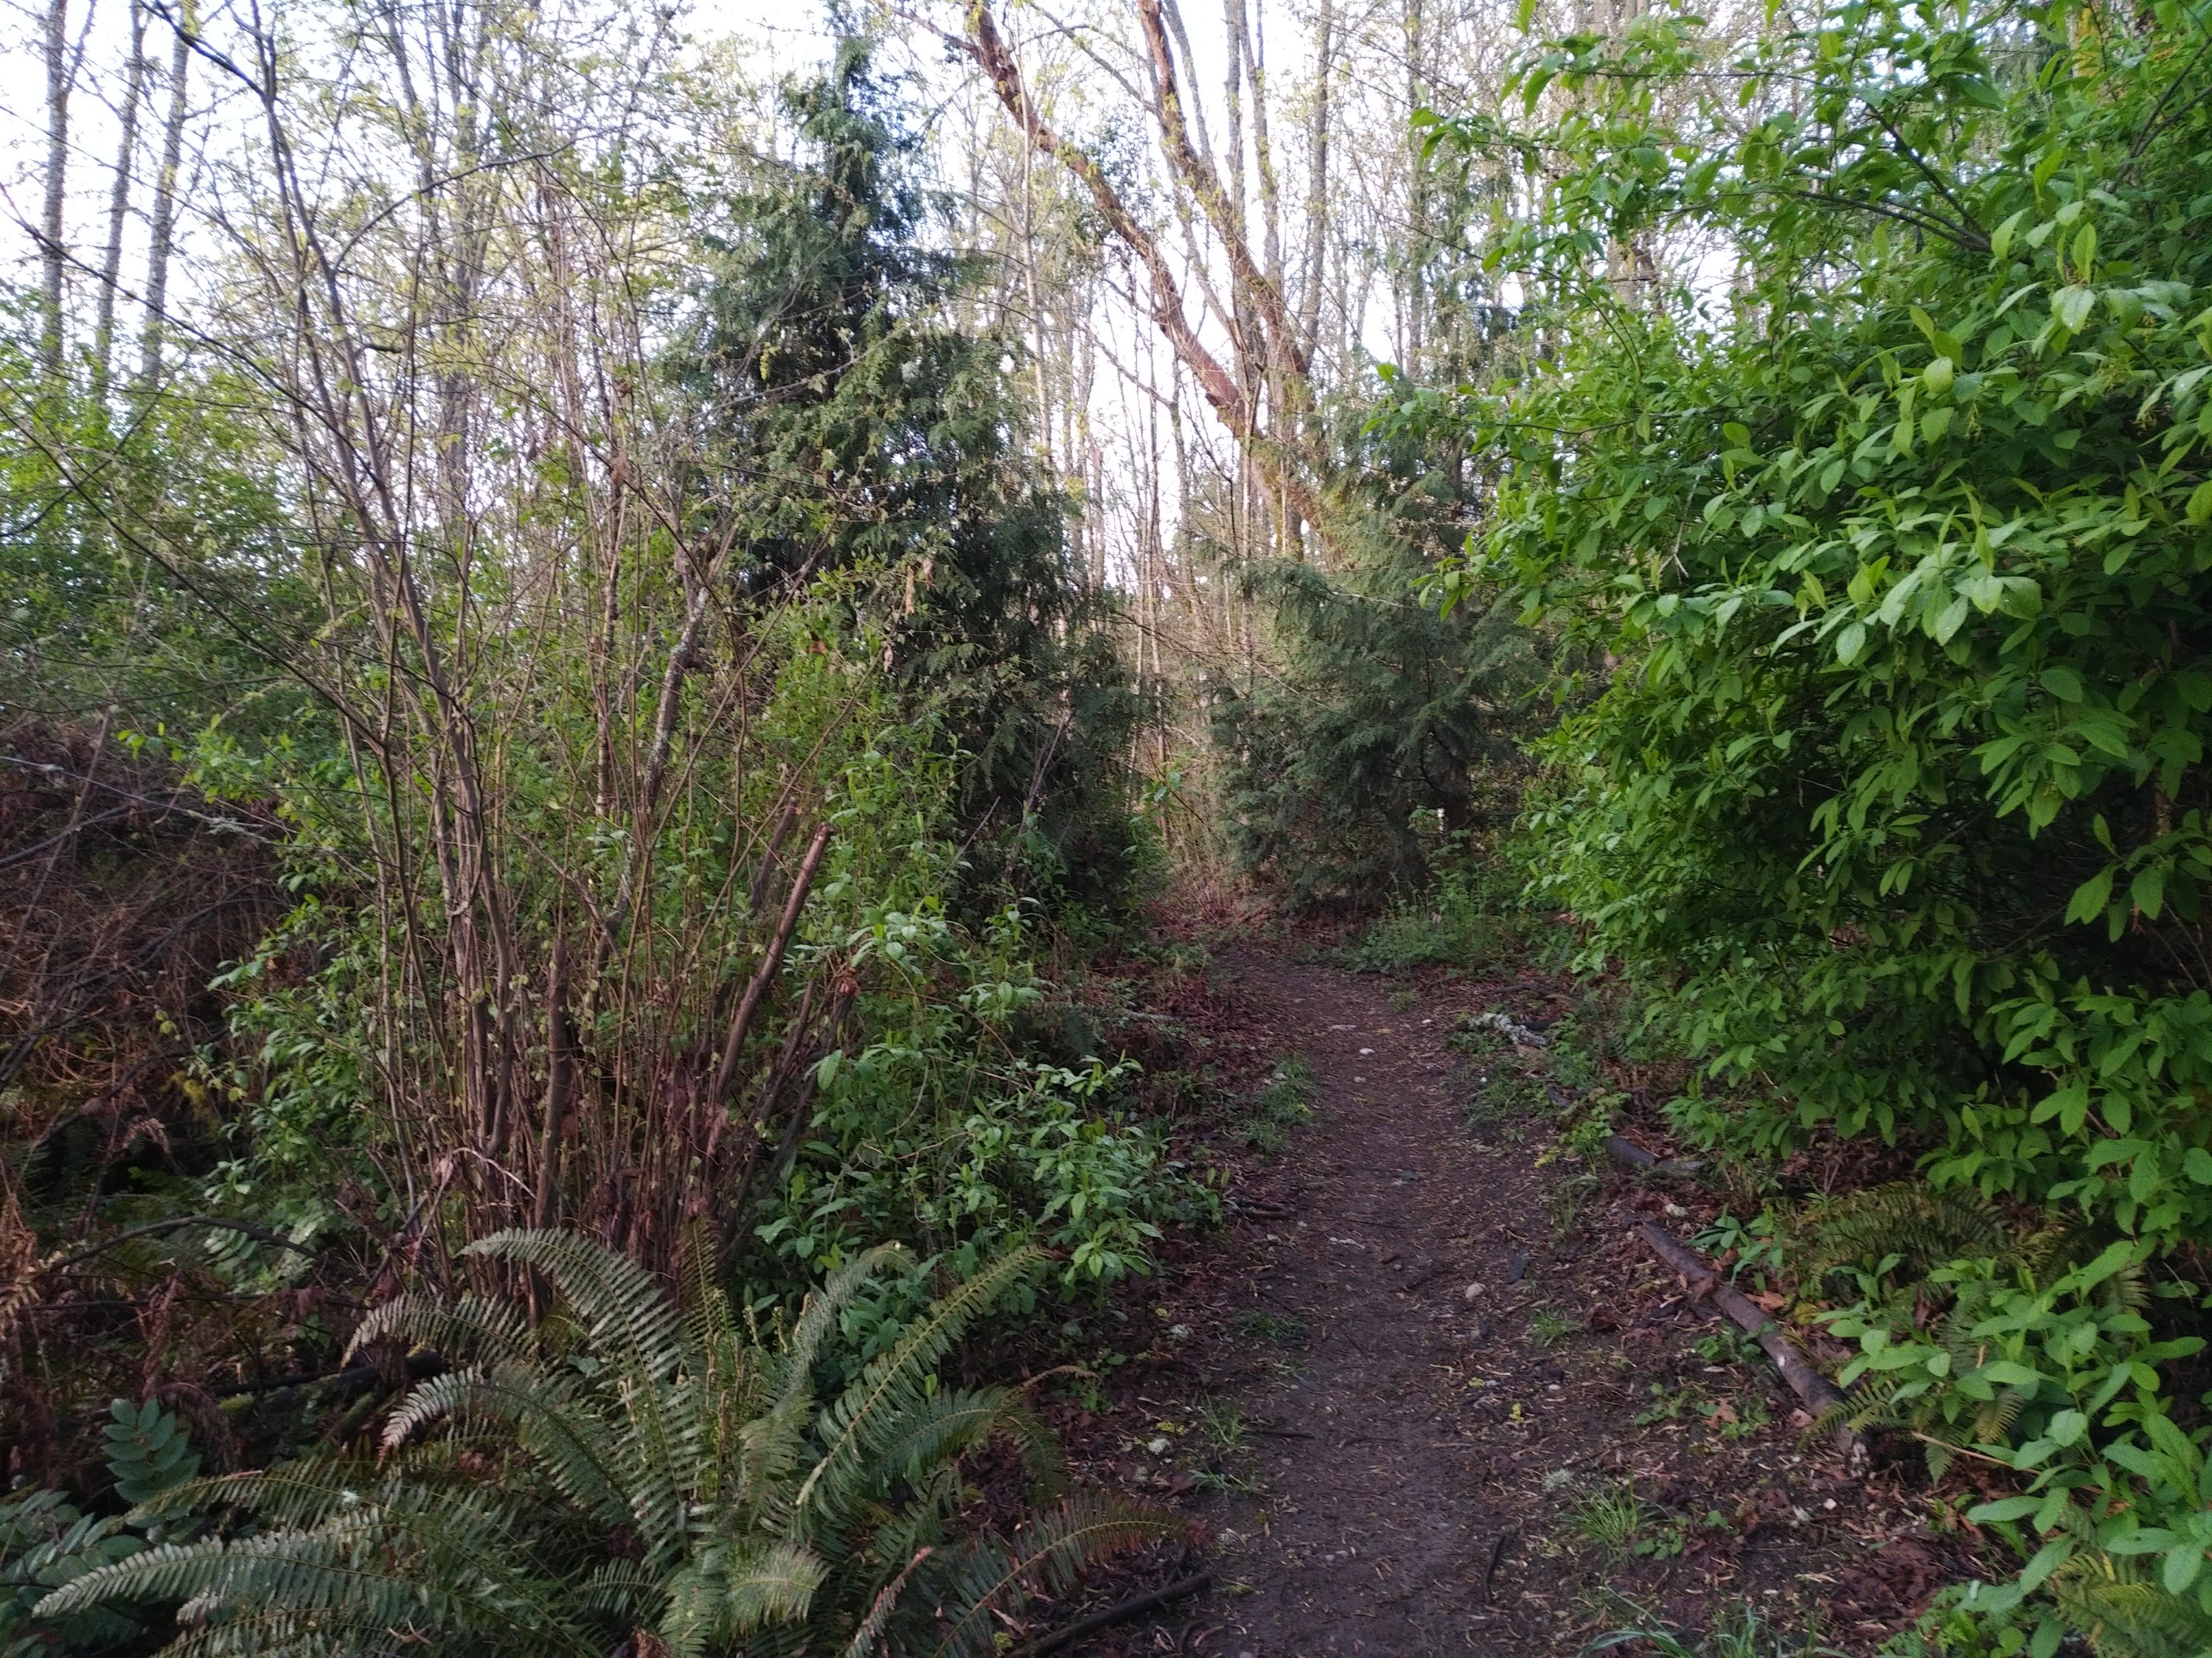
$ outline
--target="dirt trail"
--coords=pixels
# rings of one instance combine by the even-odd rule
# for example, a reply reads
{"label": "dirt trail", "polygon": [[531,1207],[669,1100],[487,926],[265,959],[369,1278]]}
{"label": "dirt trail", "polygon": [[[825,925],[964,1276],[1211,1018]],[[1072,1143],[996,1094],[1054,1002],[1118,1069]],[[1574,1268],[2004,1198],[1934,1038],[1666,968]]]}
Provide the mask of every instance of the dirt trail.
{"label": "dirt trail", "polygon": [[[1572,1654],[1637,1606],[1679,1625],[1707,1625],[1723,1606],[1750,1603],[1785,1629],[1815,1619],[1829,1641],[1866,1653],[1961,1564],[1925,1528],[1926,1503],[1887,1475],[1855,1482],[1800,1436],[1806,1419],[1757,1355],[1710,1351],[1715,1321],[1625,1236],[1638,1216],[1686,1229],[1696,1220],[1664,1193],[1539,1161],[1557,1126],[1541,1108],[1494,1108],[1479,1139],[1467,1105],[1513,1072],[1522,1099],[1565,1098],[1534,1049],[1500,1050],[1470,1064],[1449,1042],[1470,1012],[1502,1011],[1540,1026],[1567,1008],[1565,992],[1543,981],[1432,984],[1427,992],[1247,944],[1217,956],[1218,982],[1248,1048],[1302,1058],[1313,1072],[1313,1116],[1281,1153],[1240,1169],[1229,1229],[1154,1286],[1141,1315],[1161,1333],[1114,1418],[1123,1449],[1095,1472],[1174,1492],[1213,1529],[1215,1592],[1085,1649],[1097,1654],[1172,1651],[1249,1658],[1336,1654]],[[1609,1530],[1590,1519],[1607,1501],[1623,1518]]]}
{"label": "dirt trail", "polygon": [[1466,1135],[1448,1080],[1453,1069],[1443,1021],[1418,1007],[1394,1012],[1382,982],[1247,953],[1222,962],[1249,1009],[1313,1069],[1315,1113],[1267,1197],[1249,1204],[1243,1276],[1253,1301],[1304,1326],[1296,1373],[1255,1379],[1243,1394],[1263,1489],[1225,1523],[1221,1538],[1225,1564],[1255,1592],[1224,1605],[1224,1618],[1255,1655],[1333,1652],[1411,1653],[1479,1650],[1495,1621],[1493,1557],[1503,1570],[1510,1517],[1484,1494],[1490,1450],[1468,1434],[1480,1412],[1459,1370],[1469,1342],[1484,1340],[1504,1304],[1540,1297],[1541,1272],[1531,1258],[1530,1197],[1519,1170]]}

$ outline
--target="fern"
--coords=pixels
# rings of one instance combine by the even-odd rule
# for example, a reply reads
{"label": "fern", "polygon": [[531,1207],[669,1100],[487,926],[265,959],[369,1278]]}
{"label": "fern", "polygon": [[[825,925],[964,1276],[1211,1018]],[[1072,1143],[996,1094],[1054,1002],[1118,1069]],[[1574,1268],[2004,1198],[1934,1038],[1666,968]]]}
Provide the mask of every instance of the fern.
{"label": "fern", "polygon": [[924,1379],[956,1342],[969,1321],[1042,1260],[1042,1253],[1032,1248],[1012,1251],[925,1310],[890,1351],[872,1360],[825,1415],[827,1449],[799,1491],[793,1503],[794,1524],[804,1530],[818,1515],[835,1520],[847,1511],[861,1486],[854,1476],[870,1454],[878,1454],[896,1430],[888,1424],[920,1401]]}
{"label": "fern", "polygon": [[2099,1658],[2198,1658],[2212,1647],[2212,1619],[2192,1598],[2174,1594],[2152,1578],[2139,1561],[2086,1550],[2064,1562],[2050,1578],[2050,1592],[2066,1621],[2086,1636]]}
{"label": "fern", "polygon": [[[455,1368],[410,1390],[387,1419],[381,1458],[307,1457],[275,1470],[176,1484],[145,1506],[240,1511],[264,1528],[246,1539],[175,1544],[101,1562],[44,1597],[40,1616],[79,1616],[151,1603],[178,1607],[171,1655],[258,1653],[398,1655],[465,1647],[477,1658],[599,1655],[625,1642],[681,1658],[741,1650],[750,1658],[941,1638],[949,1617],[968,1650],[988,1651],[988,1612],[1068,1587],[1080,1564],[1141,1540],[1182,1533],[1179,1517],[1094,1496],[1070,1497],[1008,1540],[945,1535],[966,1501],[961,1461],[994,1438],[1019,1448],[1038,1493],[1060,1489],[1058,1447],[1026,1402],[1007,1389],[938,1389],[930,1378],[965,1328],[1042,1259],[1035,1250],[1009,1254],[939,1299],[826,1409],[813,1394],[814,1366],[841,1311],[869,1278],[904,1257],[875,1251],[834,1273],[776,1345],[743,1335],[702,1244],[687,1245],[685,1305],[612,1250],[567,1233],[512,1232],[483,1241],[475,1253],[532,1269],[558,1287],[561,1315],[537,1326],[498,1297],[397,1303],[368,1322],[363,1341],[436,1337]],[[505,1467],[486,1480],[481,1447],[498,1450]]]}
{"label": "fern", "polygon": [[1073,1588],[1082,1569],[1121,1552],[1180,1534],[1183,1527],[1176,1518],[1107,1493],[1088,1492],[1072,1496],[1023,1527],[1010,1543],[978,1539],[951,1558],[945,1582],[937,1586],[945,1625],[933,1651],[940,1658],[961,1658],[994,1652],[991,1613],[1017,1608],[1032,1593],[1064,1594]]}

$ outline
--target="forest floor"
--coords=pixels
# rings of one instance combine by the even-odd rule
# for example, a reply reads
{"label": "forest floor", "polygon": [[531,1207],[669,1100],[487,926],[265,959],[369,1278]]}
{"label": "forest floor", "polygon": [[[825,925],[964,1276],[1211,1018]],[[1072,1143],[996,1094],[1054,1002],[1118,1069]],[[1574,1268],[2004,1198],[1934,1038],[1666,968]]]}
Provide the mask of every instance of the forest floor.
{"label": "forest floor", "polygon": [[1471,1016],[1498,1012],[1540,1031],[1575,1008],[1571,986],[1543,975],[1358,975],[1293,942],[1251,938],[1217,947],[1205,990],[1213,1048],[1224,1075],[1293,1055],[1310,1070],[1311,1121],[1233,1158],[1226,1226],[1170,1250],[1165,1269],[1121,1301],[1129,1361],[1069,1432],[1078,1466],[1088,1477],[1176,1501],[1200,1520],[1206,1548],[1094,1590],[1091,1606],[1207,1564],[1209,1590],[1068,1650],[1104,1655],[1171,1650],[1253,1658],[1323,1654],[1575,1654],[1603,1632],[1652,1620],[1696,1631],[1753,1606],[1773,1630],[1863,1654],[1911,1620],[1938,1586],[1972,1573],[1972,1539],[1942,1528],[1911,1459],[1850,1479],[1776,1375],[1628,1234],[1633,1221],[1656,1218],[1684,1236],[1719,1206],[1711,1197],[1663,1192],[1558,1155],[1557,1108],[1568,1100],[1547,1050],[1468,1026]]}

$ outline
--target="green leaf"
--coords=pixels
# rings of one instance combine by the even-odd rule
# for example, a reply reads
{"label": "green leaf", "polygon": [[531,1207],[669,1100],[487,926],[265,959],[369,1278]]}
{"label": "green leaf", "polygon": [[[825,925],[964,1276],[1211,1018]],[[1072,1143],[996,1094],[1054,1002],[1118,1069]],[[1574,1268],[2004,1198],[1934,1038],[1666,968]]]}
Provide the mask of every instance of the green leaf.
{"label": "green leaf", "polygon": [[2154,865],[2139,872],[2131,884],[2130,892],[2131,902],[2150,919],[2156,920],[2163,908],[2166,875],[2164,869]]}
{"label": "green leaf", "polygon": [[2185,1593],[2195,1582],[2203,1564],[2203,1547],[2200,1545],[2185,1545],[2170,1551],[2165,1557],[2160,1573],[2161,1581],[2169,1593],[2178,1595]]}
{"label": "green leaf", "polygon": [[2060,701],[2069,703],[2079,703],[2084,700],[2084,688],[2079,675],[2072,669],[2063,665],[2054,665],[2045,668],[2040,677],[2044,688]]}
{"label": "green leaf", "polygon": [[2117,872],[2117,865],[2108,865],[2076,888],[2065,914],[2065,920],[2070,924],[2088,922],[2102,916],[2109,902]]}
{"label": "green leaf", "polygon": [[2051,313],[2069,331],[2079,331],[2094,307],[2096,297],[2094,291],[2087,287],[2075,285],[2062,289],[2052,297]]}

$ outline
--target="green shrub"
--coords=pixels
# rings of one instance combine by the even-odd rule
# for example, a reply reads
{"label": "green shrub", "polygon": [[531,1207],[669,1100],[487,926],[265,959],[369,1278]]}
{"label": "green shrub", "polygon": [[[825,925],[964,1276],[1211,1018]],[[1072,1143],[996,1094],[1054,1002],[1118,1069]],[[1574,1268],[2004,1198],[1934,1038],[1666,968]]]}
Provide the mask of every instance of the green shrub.
{"label": "green shrub", "polygon": [[[1701,1066],[1674,1113],[1692,1139],[1745,1160],[1796,1151],[1819,1135],[1873,1136],[1914,1148],[1928,1180],[2071,1217],[2081,1246],[1862,1264],[1863,1301],[1840,1315],[1869,1405],[1914,1431],[2010,1462],[2030,1489],[1975,1512],[2018,1537],[2027,1570],[1960,1606],[2045,1658],[2070,1620],[2112,1651],[2148,1651],[2212,1609],[2202,1448],[2165,1415],[2157,1366],[2196,1344],[2155,1339],[2137,1291],[2154,1256],[2212,1235],[2212,994],[2203,899],[2212,872],[2212,70],[2198,11],[2154,0],[2123,23],[2077,0],[1987,9],[1870,0],[1729,40],[1677,9],[1532,48],[1519,87],[1550,124],[1510,136],[1488,118],[1431,119],[1437,143],[1502,209],[1493,259],[1522,277],[1546,366],[1516,386],[1409,397],[1388,418],[1498,459],[1495,507],[1437,592],[1488,603],[1501,583],[1597,672],[1561,689],[1580,701],[1546,745],[1552,768],[1528,823],[1540,894],[1582,920],[1584,962],[1625,963],[1655,1032]],[[1692,244],[1734,255],[1726,299],[1653,258]],[[1534,153],[1549,182],[1532,197],[1492,185]],[[1903,1298],[1927,1291],[1948,1311],[1931,1328],[1905,1320]]]}
{"label": "green shrub", "polygon": [[[1506,476],[1473,557],[1440,579],[1445,598],[1507,583],[1541,619],[1617,663],[1547,745],[1554,769],[1531,824],[1541,890],[1588,924],[1588,959],[1624,958],[1649,992],[1651,1017],[1720,1086],[1683,1104],[1683,1121],[1707,1142],[1780,1151],[1823,1127],[1936,1145],[1932,1177],[2079,1208],[2166,1241],[2212,1229],[2212,1146],[2197,1098],[2212,1082],[2212,1002],[2201,970],[2199,884],[2212,866],[2212,800],[2200,759],[2212,728],[2212,483],[2204,464],[2212,200],[2200,187],[2212,133],[2192,16],[2168,0],[2117,34],[2069,3],[1986,19],[1956,7],[1854,6],[1735,50],[1670,11],[1531,53],[1525,87],[1566,86],[1579,100],[1543,142],[1563,175],[1542,219],[1510,226],[1500,246],[1559,332],[1555,369],[1494,401],[1431,403],[1464,444],[1502,453]],[[1740,252],[1736,297],[1716,310],[1692,287],[1651,286],[1626,305],[1590,250],[1695,231]],[[1775,112],[1744,122],[1736,94],[1772,88]],[[1479,156],[1489,131],[1471,122],[1448,131]],[[2073,50],[2082,29],[2100,42],[2094,64]]]}
{"label": "green shrub", "polygon": [[1462,841],[1438,865],[1437,878],[1425,894],[1398,899],[1365,928],[1345,957],[1349,966],[1360,972],[1394,972],[1433,964],[1477,971],[1500,961],[1516,941],[1504,914],[1509,907],[1495,890],[1494,878],[1480,856]]}

